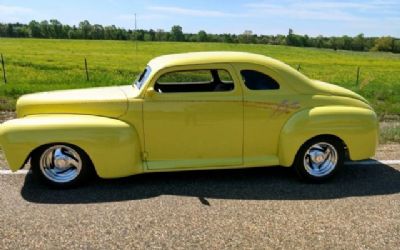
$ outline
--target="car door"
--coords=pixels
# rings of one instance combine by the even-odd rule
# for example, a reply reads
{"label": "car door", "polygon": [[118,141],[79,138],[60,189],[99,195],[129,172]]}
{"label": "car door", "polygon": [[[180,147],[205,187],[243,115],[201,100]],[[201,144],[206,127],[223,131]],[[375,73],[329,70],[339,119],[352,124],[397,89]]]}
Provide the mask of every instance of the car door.
{"label": "car door", "polygon": [[222,64],[212,65],[184,66],[170,68],[162,70],[155,75],[150,83],[145,95],[143,107],[145,146],[145,156],[148,169],[153,170],[200,168],[214,168],[226,166],[241,166],[243,159],[243,111],[242,90],[238,79],[230,65]]}
{"label": "car door", "polygon": [[279,161],[277,156],[280,132],[283,126],[292,114],[300,108],[299,100],[296,99],[296,94],[288,85],[285,80],[279,73],[265,66],[252,64],[243,64],[235,64],[235,69],[240,75],[240,80],[243,87],[244,105],[244,164],[247,166],[255,166],[278,165]]}

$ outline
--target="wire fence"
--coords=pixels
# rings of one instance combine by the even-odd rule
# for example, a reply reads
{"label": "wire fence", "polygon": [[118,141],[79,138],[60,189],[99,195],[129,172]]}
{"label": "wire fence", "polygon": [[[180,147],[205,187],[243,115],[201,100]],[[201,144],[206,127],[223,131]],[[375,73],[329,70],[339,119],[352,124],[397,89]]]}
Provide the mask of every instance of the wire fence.
{"label": "wire fence", "polygon": [[[67,84],[72,81],[79,83],[87,82],[91,84],[99,84],[103,83],[106,79],[112,81],[116,78],[119,78],[117,84],[128,78],[131,82],[136,74],[140,73],[136,63],[136,67],[133,65],[132,69],[123,68],[116,68],[115,63],[111,69],[105,68],[104,63],[100,66],[98,61],[90,63],[86,56],[81,59],[82,64],[70,65],[67,66],[50,59],[46,62],[52,62],[55,64],[48,63],[45,65],[27,61],[13,61],[8,57],[8,65],[4,54],[0,54],[2,77],[1,81],[5,84],[19,83],[24,76],[24,69],[28,75],[38,81],[34,83],[50,83],[57,78],[65,80]],[[321,65],[306,63],[292,63],[293,68],[312,78],[318,79],[321,78],[326,81],[330,81],[330,76],[336,77],[333,82],[338,83],[342,85],[361,88],[367,83],[372,81],[381,83],[385,83],[383,78],[393,75],[390,80],[392,82],[400,82],[400,69],[396,70],[391,69],[379,68],[375,71],[369,66],[346,65],[345,69],[341,73],[335,72],[335,65],[327,68],[327,64]],[[26,76],[27,82],[30,82],[30,79]],[[43,77],[43,75],[48,75],[53,74],[50,76]],[[73,76],[73,80],[68,78]],[[374,69],[378,68],[375,64]],[[74,61],[78,63],[79,59]],[[20,70],[16,70],[19,66]]]}

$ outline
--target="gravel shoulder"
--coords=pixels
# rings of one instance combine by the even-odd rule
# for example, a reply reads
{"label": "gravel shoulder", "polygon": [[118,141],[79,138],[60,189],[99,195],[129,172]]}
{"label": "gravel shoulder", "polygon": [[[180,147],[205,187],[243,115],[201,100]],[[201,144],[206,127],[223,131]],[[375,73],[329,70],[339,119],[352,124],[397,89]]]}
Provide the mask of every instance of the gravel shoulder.
{"label": "gravel shoulder", "polygon": [[392,144],[382,144],[378,146],[374,159],[381,160],[400,160],[400,144],[396,144],[392,143]]}

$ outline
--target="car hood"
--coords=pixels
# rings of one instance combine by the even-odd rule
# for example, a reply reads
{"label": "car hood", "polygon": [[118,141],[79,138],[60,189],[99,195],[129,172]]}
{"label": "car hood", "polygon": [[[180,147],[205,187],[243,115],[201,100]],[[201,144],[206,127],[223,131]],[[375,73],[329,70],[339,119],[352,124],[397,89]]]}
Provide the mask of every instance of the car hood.
{"label": "car hood", "polygon": [[25,95],[19,98],[17,102],[17,116],[20,117],[37,114],[87,114],[104,116],[117,118],[123,115],[128,110],[128,97],[138,91],[131,86],[119,86],[117,87],[106,87],[83,89],[56,91],[45,92]]}
{"label": "car hood", "polygon": [[332,84],[324,82],[317,80],[312,80],[313,86],[317,91],[319,93],[325,95],[329,95],[347,97],[359,100],[369,105],[368,101],[365,98],[358,94],[352,91],[342,87]]}

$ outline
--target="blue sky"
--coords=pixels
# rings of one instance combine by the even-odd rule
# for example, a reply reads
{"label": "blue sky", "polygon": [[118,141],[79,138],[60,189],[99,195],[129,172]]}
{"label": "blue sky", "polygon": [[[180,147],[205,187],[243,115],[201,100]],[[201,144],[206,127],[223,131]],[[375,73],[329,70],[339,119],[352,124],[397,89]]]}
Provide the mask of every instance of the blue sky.
{"label": "blue sky", "polygon": [[172,25],[178,24],[183,27],[184,32],[197,32],[202,29],[209,33],[243,33],[246,29],[258,34],[287,34],[289,28],[293,29],[295,33],[313,35],[355,35],[363,32],[366,36],[377,36],[388,35],[400,37],[400,0],[354,0],[346,1],[330,0],[326,1],[320,0],[282,0],[278,1],[238,0],[205,0],[201,1],[165,0],[151,0],[147,1],[131,0],[72,0],[68,1],[40,0],[0,0],[0,22],[21,22],[26,23],[33,19],[40,20],[57,19],[63,23],[77,25],[79,21],[87,19],[92,23],[107,25],[114,24],[120,27],[133,28],[134,24],[133,14],[137,13],[138,28],[147,29],[159,29],[170,30]]}

